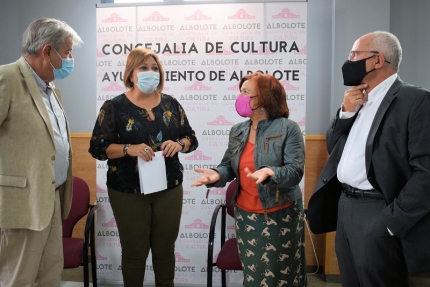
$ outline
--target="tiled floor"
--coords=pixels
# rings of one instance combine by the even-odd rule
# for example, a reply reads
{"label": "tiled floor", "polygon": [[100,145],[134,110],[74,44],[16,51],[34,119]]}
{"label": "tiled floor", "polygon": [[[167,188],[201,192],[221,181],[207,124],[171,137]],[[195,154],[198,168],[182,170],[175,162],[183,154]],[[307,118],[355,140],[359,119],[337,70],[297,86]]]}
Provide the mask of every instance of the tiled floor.
{"label": "tiled floor", "polygon": [[[62,279],[63,281],[60,287],[83,287],[83,272],[82,267],[74,269],[65,269],[63,272]],[[308,287],[342,287],[340,283],[335,283],[325,282],[323,275],[308,275]],[[424,277],[415,277],[410,280],[410,287],[430,287],[430,274],[425,274]],[[110,287],[119,286],[121,285],[98,284],[99,287]],[[338,280],[337,276],[333,278],[328,278],[334,281]],[[193,285],[192,287],[204,287],[206,286],[200,285]],[[190,286],[179,285],[178,283],[177,287],[188,287]],[[145,285],[145,287],[153,287],[156,285]],[[239,287],[237,286],[228,286],[231,287]]]}
{"label": "tiled floor", "polygon": [[[83,272],[82,267],[74,269],[65,269],[63,272],[62,280],[64,280],[61,285],[61,287],[82,287],[83,285],[82,280],[83,282]],[[322,275],[312,275],[308,277],[308,287],[341,287],[341,283],[328,283],[324,281]],[[114,285],[98,284],[99,287],[107,287],[120,286],[118,285]],[[191,287],[205,287],[202,285],[194,285]],[[145,287],[153,287],[156,285],[145,285]],[[233,287],[239,287],[237,286],[230,286]]]}

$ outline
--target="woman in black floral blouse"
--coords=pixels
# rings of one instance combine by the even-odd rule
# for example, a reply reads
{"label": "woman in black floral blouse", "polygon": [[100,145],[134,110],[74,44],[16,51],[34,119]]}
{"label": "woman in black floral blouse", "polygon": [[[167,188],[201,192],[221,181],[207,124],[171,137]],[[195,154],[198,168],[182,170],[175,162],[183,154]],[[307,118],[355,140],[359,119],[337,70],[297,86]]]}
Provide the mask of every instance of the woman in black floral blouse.
{"label": "woman in black floral blouse", "polygon": [[[161,92],[164,85],[164,71],[157,55],[149,49],[137,47],[128,56],[124,76],[124,84],[129,90],[111,100],[107,100],[101,108],[91,138],[89,151],[93,157],[99,160],[108,160],[107,184],[110,201],[117,225],[122,249],[122,269],[124,286],[143,286],[144,275],[146,266],[146,259],[151,248],[156,286],[173,286],[175,270],[174,244],[178,235],[182,208],[182,195],[183,167],[178,158],[178,152],[188,153],[195,150],[199,143],[182,107],[176,99]],[[141,194],[138,171],[137,156],[149,162],[156,151],[163,151],[165,158],[167,187],[164,191],[148,194]]]}

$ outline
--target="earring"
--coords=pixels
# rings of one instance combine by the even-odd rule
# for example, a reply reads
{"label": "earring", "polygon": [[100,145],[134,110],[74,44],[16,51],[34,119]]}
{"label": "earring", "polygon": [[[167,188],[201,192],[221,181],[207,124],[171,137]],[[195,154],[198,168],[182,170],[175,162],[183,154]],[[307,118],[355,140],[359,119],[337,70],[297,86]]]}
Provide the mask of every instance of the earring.
{"label": "earring", "polygon": [[259,114],[262,115],[264,114],[264,108],[261,108]]}

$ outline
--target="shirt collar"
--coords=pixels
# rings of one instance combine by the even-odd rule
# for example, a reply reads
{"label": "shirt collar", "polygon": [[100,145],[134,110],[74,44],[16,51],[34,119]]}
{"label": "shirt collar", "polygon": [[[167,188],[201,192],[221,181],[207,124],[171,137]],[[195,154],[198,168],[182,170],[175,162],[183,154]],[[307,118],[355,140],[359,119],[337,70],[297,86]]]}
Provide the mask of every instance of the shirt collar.
{"label": "shirt collar", "polygon": [[26,62],[30,70],[34,76],[34,77],[39,88],[43,91],[44,91],[49,88],[50,90],[51,88],[50,83],[45,83],[37,74],[28,63],[26,60]]}
{"label": "shirt collar", "polygon": [[388,91],[391,86],[392,86],[398,75],[399,74],[395,73],[383,81],[374,88],[368,95],[368,101],[372,102],[376,102],[384,96]]}

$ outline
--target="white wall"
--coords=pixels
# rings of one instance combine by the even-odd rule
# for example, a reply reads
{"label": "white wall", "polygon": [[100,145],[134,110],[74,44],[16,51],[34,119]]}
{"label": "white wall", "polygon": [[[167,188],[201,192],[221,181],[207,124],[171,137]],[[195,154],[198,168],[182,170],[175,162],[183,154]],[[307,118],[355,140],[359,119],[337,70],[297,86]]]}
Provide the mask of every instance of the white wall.
{"label": "white wall", "polygon": [[21,44],[21,37],[24,30],[20,28],[20,23],[18,15],[18,1],[14,0],[0,0],[0,33],[1,37],[0,41],[1,45],[0,52],[0,65],[8,63],[15,60],[20,56]]}
{"label": "white wall", "polygon": [[63,101],[68,119],[70,124],[71,132],[78,133],[87,133],[91,132],[95,121],[96,113],[96,104],[94,100],[94,96],[96,91],[96,80],[95,82],[96,68],[95,58],[96,52],[96,23],[95,19],[96,15],[95,10],[100,1],[94,0],[34,0],[30,1],[22,0],[0,0],[0,24],[1,34],[0,65],[6,64],[17,60],[21,54],[21,38],[24,31],[31,22],[39,18],[45,17],[56,18],[64,21],[74,28],[84,41],[84,44],[79,48],[74,48],[75,68],[71,75],[65,79],[56,81],[55,83],[57,87],[61,88],[62,92]]}
{"label": "white wall", "polygon": [[399,74],[403,80],[412,84],[430,89],[430,23],[429,19],[430,9],[430,1],[426,0],[400,1],[392,0],[391,6],[390,27],[390,31],[397,35],[402,45],[403,53],[403,59],[400,68]]}

